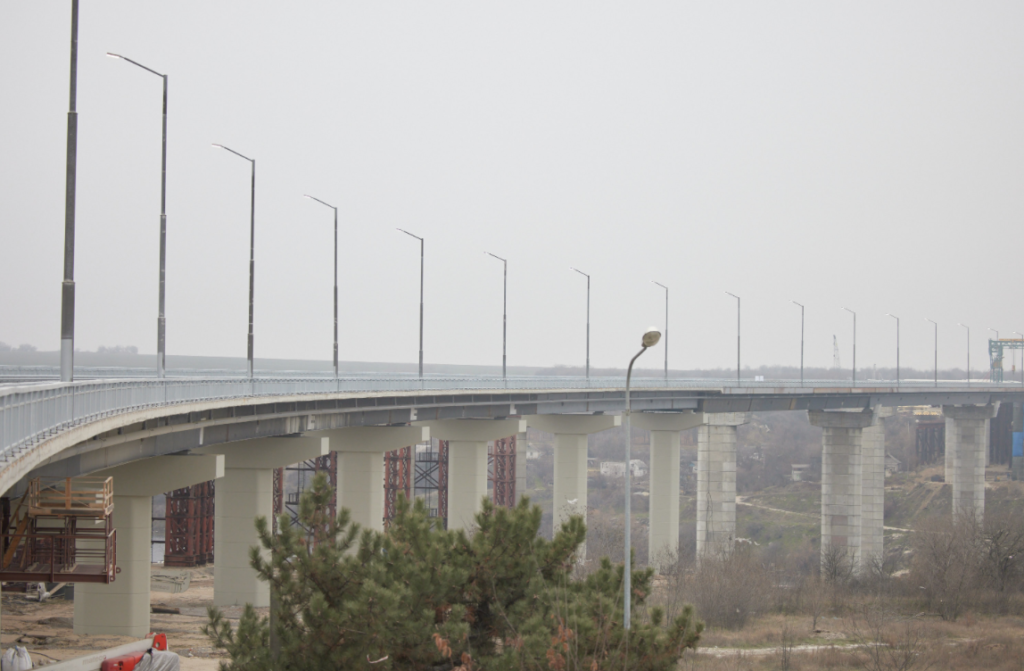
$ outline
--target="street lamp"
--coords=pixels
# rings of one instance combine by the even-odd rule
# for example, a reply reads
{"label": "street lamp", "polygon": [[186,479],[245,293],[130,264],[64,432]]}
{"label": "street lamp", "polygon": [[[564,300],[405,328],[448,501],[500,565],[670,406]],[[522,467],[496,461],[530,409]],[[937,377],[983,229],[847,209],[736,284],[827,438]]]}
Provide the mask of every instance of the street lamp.
{"label": "street lamp", "polygon": [[398,230],[420,241],[421,253],[421,271],[420,294],[420,309],[419,332],[419,376],[422,381],[423,375],[423,326],[424,304],[424,238],[411,233],[398,227]]}
{"label": "street lamp", "polygon": [[927,318],[924,319],[934,325],[934,385],[937,389],[937,326],[938,326],[937,322]]}
{"label": "street lamp", "polygon": [[494,258],[503,262],[503,344],[502,367],[502,374],[503,380],[506,379],[506,355],[507,333],[507,260],[489,252],[484,252]]}
{"label": "street lamp", "polygon": [[631,540],[630,536],[631,498],[631,454],[630,385],[632,368],[636,360],[649,348],[657,344],[661,336],[660,331],[655,327],[649,327],[642,338],[642,349],[631,359],[627,371],[625,391],[625,409],[624,416],[625,438],[625,519],[624,610],[624,629],[628,631],[630,627],[631,585]]}
{"label": "street lamp", "polygon": [[895,319],[897,327],[896,333],[897,337],[896,358],[896,377],[897,387],[900,387],[900,321],[898,317],[889,313],[885,314]]}
{"label": "street lamp", "polygon": [[158,322],[157,363],[157,378],[165,378],[165,271],[166,249],[166,192],[167,134],[168,82],[168,75],[160,73],[129,58],[116,54],[108,52],[108,56],[125,61],[162,78],[163,86],[161,180],[160,227],[159,250]]}
{"label": "street lamp", "polygon": [[740,383],[740,374],[741,368],[740,364],[741,358],[741,331],[740,327],[741,311],[741,301],[740,297],[727,291],[726,294],[737,299],[737,382]]}
{"label": "street lamp", "polygon": [[667,382],[668,376],[668,325],[669,303],[669,291],[668,287],[656,281],[651,282],[665,290],[665,314],[664,337],[664,377]]}
{"label": "street lamp", "polygon": [[844,307],[841,309],[851,313],[853,316],[853,357],[852,380],[853,386],[856,386],[856,312]]}
{"label": "street lamp", "polygon": [[967,333],[967,386],[970,386],[970,328],[964,324],[958,323],[958,324],[966,329]]}
{"label": "street lamp", "polygon": [[251,191],[250,224],[250,252],[249,275],[249,306],[248,329],[247,359],[248,363],[248,377],[253,379],[254,368],[253,357],[254,337],[253,333],[254,291],[254,216],[255,194],[255,169],[256,161],[223,145],[214,143],[213,147],[223,149],[251,163]]}
{"label": "street lamp", "polygon": [[801,337],[800,360],[800,376],[801,386],[803,385],[804,379],[804,318],[805,306],[802,304],[795,301],[790,301],[801,308]]}
{"label": "street lamp", "polygon": [[570,269],[586,277],[587,279],[587,311],[586,334],[586,379],[589,380],[590,360],[590,279],[590,275],[571,266]]}
{"label": "street lamp", "polygon": [[70,58],[70,86],[66,149],[65,229],[61,316],[61,382],[73,382],[75,295],[74,270],[75,218],[77,163],[77,69],[79,0],[72,0]]}
{"label": "street lamp", "polygon": [[303,197],[310,199],[330,208],[334,211],[334,305],[334,328],[333,361],[334,369],[336,378],[339,378],[338,347],[338,208],[308,194]]}

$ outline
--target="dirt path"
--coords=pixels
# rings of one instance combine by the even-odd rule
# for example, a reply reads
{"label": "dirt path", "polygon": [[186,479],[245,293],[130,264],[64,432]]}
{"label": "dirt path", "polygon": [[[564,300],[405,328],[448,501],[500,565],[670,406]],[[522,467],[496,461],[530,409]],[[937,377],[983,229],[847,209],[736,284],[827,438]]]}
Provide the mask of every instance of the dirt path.
{"label": "dirt path", "polygon": [[[748,506],[779,513],[799,516],[816,519],[820,519],[820,516],[816,514],[796,512],[772,507],[746,501],[746,497],[736,496],[736,504]],[[884,526],[883,529],[892,531],[909,532],[913,530],[898,527]]]}

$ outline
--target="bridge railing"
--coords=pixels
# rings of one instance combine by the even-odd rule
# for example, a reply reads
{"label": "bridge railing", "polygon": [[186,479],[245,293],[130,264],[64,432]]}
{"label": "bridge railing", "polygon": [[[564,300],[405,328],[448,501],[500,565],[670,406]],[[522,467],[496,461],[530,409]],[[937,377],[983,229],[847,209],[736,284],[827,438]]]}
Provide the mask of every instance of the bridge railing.
{"label": "bridge railing", "polygon": [[[270,398],[303,395],[372,392],[435,391],[527,391],[623,389],[625,380],[621,377],[543,377],[441,376],[420,378],[396,375],[369,377],[263,377],[251,379],[234,377],[94,380],[65,383],[58,382],[0,385],[0,461],[8,460],[40,441],[70,428],[109,417],[146,408],[202,401],[250,397]],[[632,382],[633,389],[730,390],[740,388],[776,389],[789,392],[852,388],[850,381],[769,381],[694,379],[635,378]],[[894,381],[858,381],[856,388],[897,390]],[[973,389],[1020,389],[1020,384],[1006,383],[999,385],[975,381]],[[933,381],[902,381],[899,389],[933,388]],[[963,390],[964,381],[939,381],[939,388]]]}

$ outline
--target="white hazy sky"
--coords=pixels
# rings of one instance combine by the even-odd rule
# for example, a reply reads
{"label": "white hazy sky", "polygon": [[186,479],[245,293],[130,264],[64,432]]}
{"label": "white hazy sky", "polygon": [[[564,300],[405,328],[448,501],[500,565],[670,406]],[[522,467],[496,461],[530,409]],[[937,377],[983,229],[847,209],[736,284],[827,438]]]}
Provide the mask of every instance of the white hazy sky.
{"label": "white hazy sky", "polygon": [[[395,227],[426,236],[426,358],[429,363],[501,363],[501,265],[484,250],[509,258],[509,365],[583,364],[586,282],[569,265],[592,273],[592,365],[624,366],[644,327],[664,322],[661,282],[671,286],[670,363],[674,368],[735,365],[735,303],[724,290],[743,296],[744,364],[797,364],[800,314],[790,299],[807,304],[807,365],[831,365],[833,333],[849,365],[851,321],[841,306],[858,310],[858,364],[893,365],[896,328],[887,311],[902,317],[903,366],[931,367],[933,318],[940,323],[940,366],[963,366],[966,338],[957,321],[972,325],[972,366],[985,368],[987,327],[1024,331],[1020,302],[1024,159],[1024,4],[1017,2],[363,2],[82,0],[80,27],[76,347],[130,344],[155,352],[160,154],[160,79],[104,53],[118,52],[170,75],[167,300],[169,354],[246,355],[249,165],[209,145],[220,142],[257,159],[256,234],[256,357],[329,359],[331,350],[332,212],[301,197],[307,192],[340,206],[341,357],[348,360],[416,361],[419,246]],[[6,0],[0,6],[0,340],[59,349],[70,1]]]}

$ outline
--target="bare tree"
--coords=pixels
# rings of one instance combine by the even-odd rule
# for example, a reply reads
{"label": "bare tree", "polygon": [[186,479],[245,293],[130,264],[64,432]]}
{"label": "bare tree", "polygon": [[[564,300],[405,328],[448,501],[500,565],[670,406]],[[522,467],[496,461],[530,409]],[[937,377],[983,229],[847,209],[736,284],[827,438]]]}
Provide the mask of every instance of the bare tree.
{"label": "bare tree", "polygon": [[949,517],[928,519],[919,524],[913,537],[914,559],[914,573],[932,608],[945,620],[954,621],[958,618],[969,598],[980,571],[983,547],[981,526],[971,510],[966,513]]}

